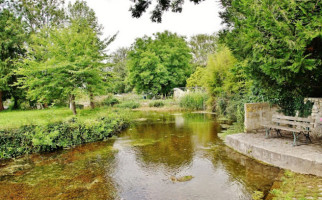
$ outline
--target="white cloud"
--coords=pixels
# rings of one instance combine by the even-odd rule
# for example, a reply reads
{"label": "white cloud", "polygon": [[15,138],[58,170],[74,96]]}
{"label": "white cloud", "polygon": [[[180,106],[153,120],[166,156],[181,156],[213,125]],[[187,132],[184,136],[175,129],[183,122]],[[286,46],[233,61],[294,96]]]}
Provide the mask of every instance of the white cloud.
{"label": "white cloud", "polygon": [[150,13],[152,6],[140,19],[132,18],[129,9],[132,4],[130,0],[87,0],[88,6],[94,9],[99,21],[104,27],[104,37],[115,34],[119,30],[119,34],[115,41],[109,46],[110,52],[115,50],[120,47],[128,47],[136,40],[134,39],[146,35],[151,35],[156,32],[161,32],[165,30],[178,33],[179,35],[190,36],[197,34],[204,33],[211,34],[221,29],[222,27],[218,12],[220,11],[220,4],[214,0],[207,0],[196,5],[186,0],[185,4],[184,4],[182,13],[178,13],[166,12],[163,16],[162,23],[160,24],[151,22],[150,17]]}

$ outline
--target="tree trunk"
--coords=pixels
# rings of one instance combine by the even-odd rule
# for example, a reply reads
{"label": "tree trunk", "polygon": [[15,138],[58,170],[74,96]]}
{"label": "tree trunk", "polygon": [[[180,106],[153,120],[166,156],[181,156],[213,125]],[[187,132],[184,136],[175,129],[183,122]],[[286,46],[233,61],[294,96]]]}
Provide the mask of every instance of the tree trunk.
{"label": "tree trunk", "polygon": [[90,105],[91,109],[94,109],[95,107],[94,100],[94,96],[92,92],[90,94]]}
{"label": "tree trunk", "polygon": [[74,116],[75,115],[77,114],[76,110],[75,97],[74,95],[70,95],[69,102],[70,100],[70,108],[73,112]]}
{"label": "tree trunk", "polygon": [[48,108],[48,103],[44,103],[43,105],[43,109],[44,107],[45,109]]}
{"label": "tree trunk", "polygon": [[2,91],[0,91],[0,111],[4,110],[4,109],[2,98],[2,94],[3,96]]}

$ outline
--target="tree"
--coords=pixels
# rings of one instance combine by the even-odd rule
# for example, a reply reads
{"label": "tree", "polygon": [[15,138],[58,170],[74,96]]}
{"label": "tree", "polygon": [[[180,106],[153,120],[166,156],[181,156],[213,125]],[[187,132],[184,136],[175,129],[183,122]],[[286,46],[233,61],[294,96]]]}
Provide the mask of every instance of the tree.
{"label": "tree", "polygon": [[[243,70],[253,82],[254,86],[271,101],[284,107],[298,101],[295,99],[311,96],[322,96],[322,51],[321,47],[322,39],[321,27],[322,13],[322,5],[321,0],[311,1],[293,1],[279,0],[275,1],[269,0],[260,1],[248,0],[220,0],[221,4],[224,8],[220,15],[226,27],[220,34],[221,41],[227,44],[237,59],[246,63]],[[162,13],[174,5],[181,11],[180,6],[176,6],[175,2],[183,3],[183,0],[175,1],[166,0],[168,1],[158,1],[156,9],[152,13],[152,21],[161,21]],[[147,0],[138,0],[131,9],[133,17],[140,17],[143,12],[147,9],[151,2]],[[202,1],[196,0],[196,4]]]}
{"label": "tree", "polygon": [[22,20],[26,23],[30,32],[36,32],[45,27],[49,27],[63,25],[65,18],[64,4],[64,0],[41,0],[43,1],[35,0],[22,0],[14,1],[12,0],[12,4],[15,12],[20,14],[22,16]]}
{"label": "tree", "polygon": [[[162,16],[164,12],[169,10],[171,8],[172,13],[173,12],[181,12],[182,10],[182,6],[184,2],[184,0],[161,0],[163,1],[157,0],[159,1],[155,1],[156,6],[152,12],[151,16],[151,20],[154,22],[159,22],[159,24],[162,20]],[[132,17],[138,18],[142,16],[143,12],[145,12],[153,2],[152,0],[132,0],[135,4],[129,9],[132,13]],[[205,0],[189,0],[192,2],[197,3],[195,4]]]}
{"label": "tree", "polygon": [[99,24],[94,10],[89,7],[88,6],[86,2],[82,0],[76,0],[76,2],[72,4],[73,3],[69,2],[66,16],[69,22],[76,21],[80,24],[86,24],[90,26],[98,35],[102,35],[103,27],[101,24]]}
{"label": "tree", "polygon": [[113,92],[122,93],[128,88],[126,78],[128,74],[127,65],[127,58],[129,50],[128,48],[119,48],[113,53],[112,54],[110,58],[111,58],[111,62],[112,70],[114,74],[114,81],[113,79],[114,84],[113,88]]}
{"label": "tree", "polygon": [[14,70],[16,70],[16,63],[20,57],[24,54],[23,44],[25,40],[24,28],[20,18],[15,17],[8,9],[0,10],[0,111],[4,110],[3,101],[5,97],[9,97],[13,91],[12,85],[16,78],[14,74]]}
{"label": "tree", "polygon": [[63,28],[56,28],[52,30],[44,30],[37,34],[32,36],[33,42],[28,49],[30,53],[17,73],[25,76],[19,79],[19,83],[24,83],[22,87],[28,89],[28,98],[43,103],[47,103],[51,100],[60,99],[64,98],[69,100],[72,111],[76,115],[75,96],[78,90],[94,89],[98,89],[105,84],[101,73],[102,71],[104,56],[101,52],[100,45],[98,42],[96,32],[89,27],[81,26],[80,28],[78,24],[72,23],[69,27]]}
{"label": "tree", "polygon": [[186,88],[187,87],[205,87],[206,85],[206,78],[205,80],[206,74],[207,71],[206,71],[205,67],[197,67],[194,73],[192,73],[190,77],[187,80]]}
{"label": "tree", "polygon": [[199,66],[205,67],[207,64],[208,55],[212,54],[215,52],[217,45],[217,38],[215,34],[211,35],[203,34],[197,34],[199,35],[192,36],[189,42],[189,46],[191,49],[191,50],[193,57],[193,63],[196,67]]}
{"label": "tree", "polygon": [[175,87],[184,86],[186,78],[190,75],[191,71],[190,60],[191,62],[191,57],[190,50],[184,38],[179,36],[176,34],[166,31],[162,33],[156,33],[153,38],[145,36],[145,37],[137,39],[128,55],[129,59],[128,61],[129,77],[130,82],[138,92],[142,92],[149,93],[153,95],[161,94],[166,95]]}
{"label": "tree", "polygon": [[[100,23],[99,25],[97,18],[93,9],[89,8],[86,2],[82,0],[77,0],[74,4],[70,3],[68,4],[68,8],[66,12],[66,16],[68,20],[68,23],[72,23],[77,24],[80,28],[81,31],[82,27],[90,27],[96,34],[96,41],[99,47],[99,51],[106,56],[105,51],[108,45],[115,40],[117,34],[113,35],[113,36],[102,39],[100,39],[100,36],[102,36],[103,27]],[[101,87],[97,87],[97,83],[90,83],[90,81],[85,89],[88,94],[89,94],[90,100],[90,104],[91,108],[95,108],[94,99],[94,95],[100,94],[104,92],[105,92],[101,84]],[[104,78],[107,79],[111,79],[108,75]],[[100,73],[104,74],[103,71]]]}
{"label": "tree", "polygon": [[322,18],[322,5],[320,0],[314,1],[286,1],[282,0],[274,1],[269,0],[261,1],[254,1],[246,0],[242,1],[226,0],[224,5],[226,9],[221,15],[229,28],[222,34],[222,38],[232,50],[237,59],[247,61],[245,67],[245,71],[257,87],[274,102],[283,107],[287,106],[295,102],[295,98],[301,98],[309,96],[322,96],[322,26],[321,22]]}

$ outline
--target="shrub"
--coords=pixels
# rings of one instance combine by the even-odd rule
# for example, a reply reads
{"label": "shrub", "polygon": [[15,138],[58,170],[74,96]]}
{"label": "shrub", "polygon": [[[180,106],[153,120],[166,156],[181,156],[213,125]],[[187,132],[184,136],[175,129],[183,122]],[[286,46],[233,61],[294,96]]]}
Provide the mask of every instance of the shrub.
{"label": "shrub", "polygon": [[192,92],[187,94],[182,97],[181,98],[179,103],[180,107],[191,110],[201,110],[205,109],[206,102],[208,98],[208,96],[206,93],[202,92]]}
{"label": "shrub", "polygon": [[130,101],[126,101],[128,102],[124,102],[118,105],[119,108],[127,108],[134,109],[140,107],[140,104],[138,102]]}
{"label": "shrub", "polygon": [[149,107],[163,107],[165,105],[164,102],[160,101],[153,101],[149,103]]}
{"label": "shrub", "polygon": [[109,95],[108,97],[103,100],[103,105],[108,106],[113,106],[117,104],[119,104],[119,100],[114,97],[115,96]]}
{"label": "shrub", "polygon": [[23,126],[17,129],[5,130],[0,130],[0,159],[16,157],[17,156],[28,153],[50,151],[64,148],[85,143],[103,140],[115,134],[125,128],[129,124],[128,121],[116,114],[113,114],[108,117],[102,117],[94,121],[89,124],[80,122],[75,118],[65,122],[58,122],[40,126],[31,125],[27,126]]}

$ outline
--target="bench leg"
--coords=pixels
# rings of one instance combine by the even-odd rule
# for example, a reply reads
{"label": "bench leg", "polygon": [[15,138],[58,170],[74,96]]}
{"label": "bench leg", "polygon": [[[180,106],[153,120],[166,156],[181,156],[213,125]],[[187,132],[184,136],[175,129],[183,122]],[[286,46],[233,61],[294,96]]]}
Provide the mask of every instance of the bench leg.
{"label": "bench leg", "polygon": [[306,138],[306,143],[308,143],[308,142],[312,143],[311,138],[310,140],[309,132],[307,133],[303,133]]}
{"label": "bench leg", "polygon": [[293,132],[293,136],[294,140],[293,142],[293,146],[297,146],[298,144],[297,145],[298,138],[300,134],[300,133]]}
{"label": "bench leg", "polygon": [[268,139],[269,137],[270,132],[270,128],[266,128],[266,134],[265,138]]}
{"label": "bench leg", "polygon": [[277,137],[282,137],[281,130],[279,129],[276,130]]}

